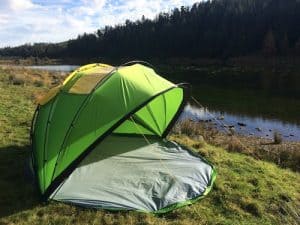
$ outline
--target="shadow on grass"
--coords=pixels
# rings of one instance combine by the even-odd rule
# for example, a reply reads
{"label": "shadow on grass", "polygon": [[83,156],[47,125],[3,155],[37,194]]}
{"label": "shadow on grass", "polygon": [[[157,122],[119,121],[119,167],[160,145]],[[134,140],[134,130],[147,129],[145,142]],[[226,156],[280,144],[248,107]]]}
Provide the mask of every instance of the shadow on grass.
{"label": "shadow on grass", "polygon": [[30,154],[30,150],[29,146],[8,146],[0,148],[0,218],[8,216],[16,213],[21,212],[27,209],[31,209],[39,203],[39,197],[37,189],[34,184],[32,180],[26,174],[25,170],[27,161]]}

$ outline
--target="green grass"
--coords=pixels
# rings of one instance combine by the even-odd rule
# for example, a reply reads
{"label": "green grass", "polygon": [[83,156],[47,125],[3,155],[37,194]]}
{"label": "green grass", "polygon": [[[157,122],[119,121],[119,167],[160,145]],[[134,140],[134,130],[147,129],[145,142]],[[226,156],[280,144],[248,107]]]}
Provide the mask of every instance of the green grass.
{"label": "green grass", "polygon": [[0,70],[0,84],[0,102],[1,100],[0,109],[0,146],[6,146],[12,144],[19,146],[24,146],[22,145],[28,144],[28,132],[30,125],[31,121],[31,117],[35,107],[33,103],[35,87],[23,85],[9,85],[4,78],[9,77]]}
{"label": "green grass", "polygon": [[135,212],[111,212],[100,210],[89,210],[55,202],[41,203],[36,189],[27,181],[24,171],[25,162],[30,153],[29,140],[29,130],[31,118],[35,107],[33,103],[35,92],[45,90],[40,87],[16,85],[9,84],[5,79],[9,76],[0,70],[0,178],[0,224],[121,224],[126,225],[131,224],[150,225],[181,224],[185,225],[190,224],[198,225],[205,224],[299,224],[300,206],[300,174],[287,169],[283,169],[270,162],[260,161],[240,153],[228,152],[223,149],[195,141],[185,136],[180,135],[171,137],[181,143],[195,148],[195,150],[212,162],[216,167],[218,174],[214,187],[207,197],[193,205],[182,208],[160,216]]}

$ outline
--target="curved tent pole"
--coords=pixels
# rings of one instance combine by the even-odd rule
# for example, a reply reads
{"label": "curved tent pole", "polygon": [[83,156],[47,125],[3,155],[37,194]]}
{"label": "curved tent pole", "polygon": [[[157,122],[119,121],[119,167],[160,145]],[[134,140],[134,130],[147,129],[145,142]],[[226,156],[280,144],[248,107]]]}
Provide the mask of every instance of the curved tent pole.
{"label": "curved tent pole", "polygon": [[[47,121],[45,131],[44,144],[43,142],[44,147],[43,154],[43,167],[47,161],[48,163],[48,157],[47,146],[49,134],[49,127],[51,124],[51,122],[53,114],[52,115],[53,110],[56,106],[57,100],[57,96],[59,95],[56,95],[52,100],[49,111],[47,118]],[[44,167],[42,171],[43,175],[43,190],[45,187],[45,171]]]}
{"label": "curved tent pole", "polygon": [[118,67],[118,68],[124,66],[128,66],[133,65],[138,63],[144,65],[151,67],[153,70],[155,67],[153,65],[148,62],[140,60],[133,60],[122,64],[119,66]]}
{"label": "curved tent pole", "polygon": [[[153,96],[144,102],[133,110],[127,114],[113,125],[113,126],[100,136],[88,147],[75,159],[74,160],[65,170],[54,179],[53,178],[52,182],[42,195],[44,200],[47,200],[49,197],[59,186],[76,168],[85,157],[100,143],[109,135],[120,125],[126,120],[133,114],[142,108],[154,99],[160,95],[165,93],[177,87],[186,87],[185,84],[178,84],[163,91]],[[167,135],[167,134],[166,130],[170,131],[171,127],[170,124],[174,124],[182,111],[187,99],[187,97],[183,97],[182,103],[181,104],[177,112],[173,118],[170,123],[163,135]],[[186,93],[184,90],[184,94]]]}
{"label": "curved tent pole", "polygon": [[38,105],[35,110],[33,116],[32,120],[31,120],[30,135],[30,144],[32,145],[33,136],[34,128],[37,116],[40,106],[41,105]]}
{"label": "curved tent pole", "polygon": [[33,168],[34,177],[36,178],[35,181],[38,188],[39,184],[38,177],[36,173],[36,166],[34,158],[33,141],[33,137],[34,129],[36,121],[36,120],[40,107],[39,103],[35,110],[33,116],[32,120],[31,121],[30,134],[30,138],[31,154],[31,160],[32,166],[34,169]]}

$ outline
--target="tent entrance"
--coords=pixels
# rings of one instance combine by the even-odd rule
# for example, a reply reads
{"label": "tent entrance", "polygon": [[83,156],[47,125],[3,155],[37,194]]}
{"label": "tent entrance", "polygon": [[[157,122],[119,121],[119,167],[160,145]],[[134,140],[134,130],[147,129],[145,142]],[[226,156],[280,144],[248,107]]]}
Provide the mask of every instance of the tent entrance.
{"label": "tent entrance", "polygon": [[57,200],[87,207],[100,208],[115,210],[138,210],[152,212],[167,208],[177,203],[183,203],[196,198],[206,193],[212,184],[214,171],[211,165],[181,146],[174,142],[164,140],[155,137],[149,138],[151,146],[141,137],[137,137],[122,135],[110,135],[95,148],[80,164],[66,180],[52,193],[51,198]]}

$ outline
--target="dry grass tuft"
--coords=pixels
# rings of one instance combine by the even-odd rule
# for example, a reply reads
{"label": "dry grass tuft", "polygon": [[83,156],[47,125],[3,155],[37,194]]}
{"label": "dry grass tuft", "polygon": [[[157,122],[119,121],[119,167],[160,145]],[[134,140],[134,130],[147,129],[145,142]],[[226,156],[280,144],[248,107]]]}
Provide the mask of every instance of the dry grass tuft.
{"label": "dry grass tuft", "polygon": [[43,80],[35,80],[33,83],[33,85],[37,87],[41,87],[45,86],[45,85]]}
{"label": "dry grass tuft", "polygon": [[57,72],[53,72],[38,70],[33,70],[25,68],[20,67],[2,66],[1,69],[3,73],[7,75],[6,80],[9,84],[16,85],[26,85],[38,87],[44,87],[48,88],[56,86],[61,83],[62,83],[64,79],[67,74],[65,73]]}
{"label": "dry grass tuft", "polygon": [[180,134],[184,134],[191,137],[200,134],[200,130],[198,124],[195,122],[191,120],[184,120],[180,122],[179,122],[176,127],[176,132]]}
{"label": "dry grass tuft", "polygon": [[237,152],[242,153],[249,152],[248,148],[237,138],[233,136],[229,139],[227,149],[228,150],[232,152]]}
{"label": "dry grass tuft", "polygon": [[273,136],[274,144],[281,144],[282,142],[282,135],[276,131],[273,133]]}
{"label": "dry grass tuft", "polygon": [[14,85],[24,85],[26,81],[26,79],[24,75],[11,75],[13,74],[9,75],[9,79],[8,77],[10,83]]}

